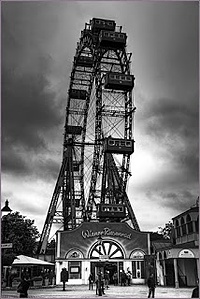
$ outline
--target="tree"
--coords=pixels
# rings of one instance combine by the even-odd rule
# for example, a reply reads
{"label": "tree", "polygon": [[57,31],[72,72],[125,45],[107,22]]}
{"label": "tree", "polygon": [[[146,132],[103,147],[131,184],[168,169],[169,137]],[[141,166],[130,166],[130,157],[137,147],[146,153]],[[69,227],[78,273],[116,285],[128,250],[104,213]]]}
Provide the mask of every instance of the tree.
{"label": "tree", "polygon": [[172,221],[169,221],[169,222],[165,224],[164,228],[160,227],[158,227],[159,231],[158,230],[158,234],[162,235],[164,239],[171,239],[173,232],[173,230],[174,226]]}
{"label": "tree", "polygon": [[10,264],[10,261],[17,255],[22,255],[20,254],[32,256],[36,247],[36,241],[39,236],[39,232],[34,224],[34,220],[26,219],[26,217],[19,214],[19,212],[14,212],[16,213],[11,213],[6,215],[2,217],[1,236],[2,243],[12,243],[13,245],[11,249],[5,249],[2,256],[3,260],[2,261],[3,264]]}

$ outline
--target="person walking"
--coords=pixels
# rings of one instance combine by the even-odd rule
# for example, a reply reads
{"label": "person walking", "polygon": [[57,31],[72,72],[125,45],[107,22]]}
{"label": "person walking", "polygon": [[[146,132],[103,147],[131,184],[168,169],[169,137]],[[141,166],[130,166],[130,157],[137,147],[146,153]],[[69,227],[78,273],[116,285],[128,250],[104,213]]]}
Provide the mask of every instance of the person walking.
{"label": "person walking", "polygon": [[68,277],[68,272],[66,268],[62,268],[61,275],[61,282],[63,282],[63,291],[65,291],[65,284],[68,280],[69,275]]}
{"label": "person walking", "polygon": [[127,276],[127,283],[129,287],[131,284],[131,277],[132,275],[129,269],[126,274]]}
{"label": "person walking", "polygon": [[149,289],[148,298],[150,298],[151,294],[153,299],[155,295],[155,286],[156,288],[155,283],[155,279],[153,274],[150,274],[149,278],[147,280],[147,284]]}
{"label": "person walking", "polygon": [[114,272],[113,277],[114,286],[117,286],[118,284],[118,277],[117,272]]}
{"label": "person walking", "polygon": [[109,272],[107,271],[105,271],[105,276],[104,274],[105,282],[105,289],[108,289],[109,288],[108,283],[109,285]]}
{"label": "person walking", "polygon": [[104,289],[105,291],[104,284],[104,277],[102,272],[99,272],[96,277],[95,281],[96,287],[96,295],[102,296],[102,294],[105,294]]}
{"label": "person walking", "polygon": [[126,271],[122,270],[121,277],[121,286],[124,285],[122,286],[126,286],[126,281],[127,277],[125,272]]}
{"label": "person walking", "polygon": [[89,281],[89,290],[93,290],[93,281],[94,283],[93,279],[93,275],[91,274],[90,274],[88,279]]}
{"label": "person walking", "polygon": [[28,277],[26,277],[22,276],[21,279],[21,281],[17,288],[17,292],[19,293],[19,297],[22,298],[27,298],[28,296],[28,290],[30,286],[30,281]]}
{"label": "person walking", "polygon": [[96,295],[98,295],[98,284],[99,282],[98,275],[96,275],[95,279],[96,291]]}

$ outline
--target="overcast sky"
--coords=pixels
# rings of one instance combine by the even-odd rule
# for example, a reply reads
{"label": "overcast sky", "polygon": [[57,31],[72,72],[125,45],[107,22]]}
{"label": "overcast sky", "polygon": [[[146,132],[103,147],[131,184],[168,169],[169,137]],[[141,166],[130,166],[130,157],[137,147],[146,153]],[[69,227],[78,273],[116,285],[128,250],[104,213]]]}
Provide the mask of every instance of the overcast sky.
{"label": "overcast sky", "polygon": [[128,194],[141,230],[156,230],[177,215],[194,204],[198,196],[199,185],[198,172],[199,139],[198,132],[199,100],[198,88],[199,84],[198,71],[199,61],[198,37],[199,1],[161,1],[96,1],[8,2],[1,2],[2,21],[2,205],[7,198],[12,209],[34,220],[41,233],[61,165],[66,101],[70,75],[77,42],[86,23],[94,17],[114,19],[128,35],[127,51],[133,52],[131,70],[135,77],[134,99],[136,108],[134,127],[135,150],[131,160],[131,169],[132,175],[128,183]]}

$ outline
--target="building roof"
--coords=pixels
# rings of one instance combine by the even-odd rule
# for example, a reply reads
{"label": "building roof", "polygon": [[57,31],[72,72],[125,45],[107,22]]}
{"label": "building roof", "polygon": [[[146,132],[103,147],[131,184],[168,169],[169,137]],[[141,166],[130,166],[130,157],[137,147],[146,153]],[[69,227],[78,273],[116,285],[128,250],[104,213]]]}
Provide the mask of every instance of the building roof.
{"label": "building roof", "polygon": [[37,265],[46,266],[44,265],[49,266],[47,265],[51,266],[55,266],[53,265],[55,264],[47,262],[42,260],[30,257],[23,255],[18,255],[14,261],[13,261],[12,265],[18,266],[19,265]]}
{"label": "building roof", "polygon": [[171,240],[155,240],[153,241],[152,242],[152,243],[156,251],[158,251],[162,249],[168,249],[172,247],[173,246],[171,242]]}

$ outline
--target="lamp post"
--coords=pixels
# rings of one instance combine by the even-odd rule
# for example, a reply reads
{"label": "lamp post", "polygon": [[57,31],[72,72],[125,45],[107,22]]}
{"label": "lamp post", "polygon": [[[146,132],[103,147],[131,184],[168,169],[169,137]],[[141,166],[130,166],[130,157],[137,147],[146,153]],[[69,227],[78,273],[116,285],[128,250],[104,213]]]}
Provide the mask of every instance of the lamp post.
{"label": "lamp post", "polygon": [[101,275],[102,277],[101,272],[101,254],[102,238],[100,234],[98,237],[99,252],[99,256],[98,269],[98,285],[97,283],[98,295],[101,296],[102,296],[102,279]]}

